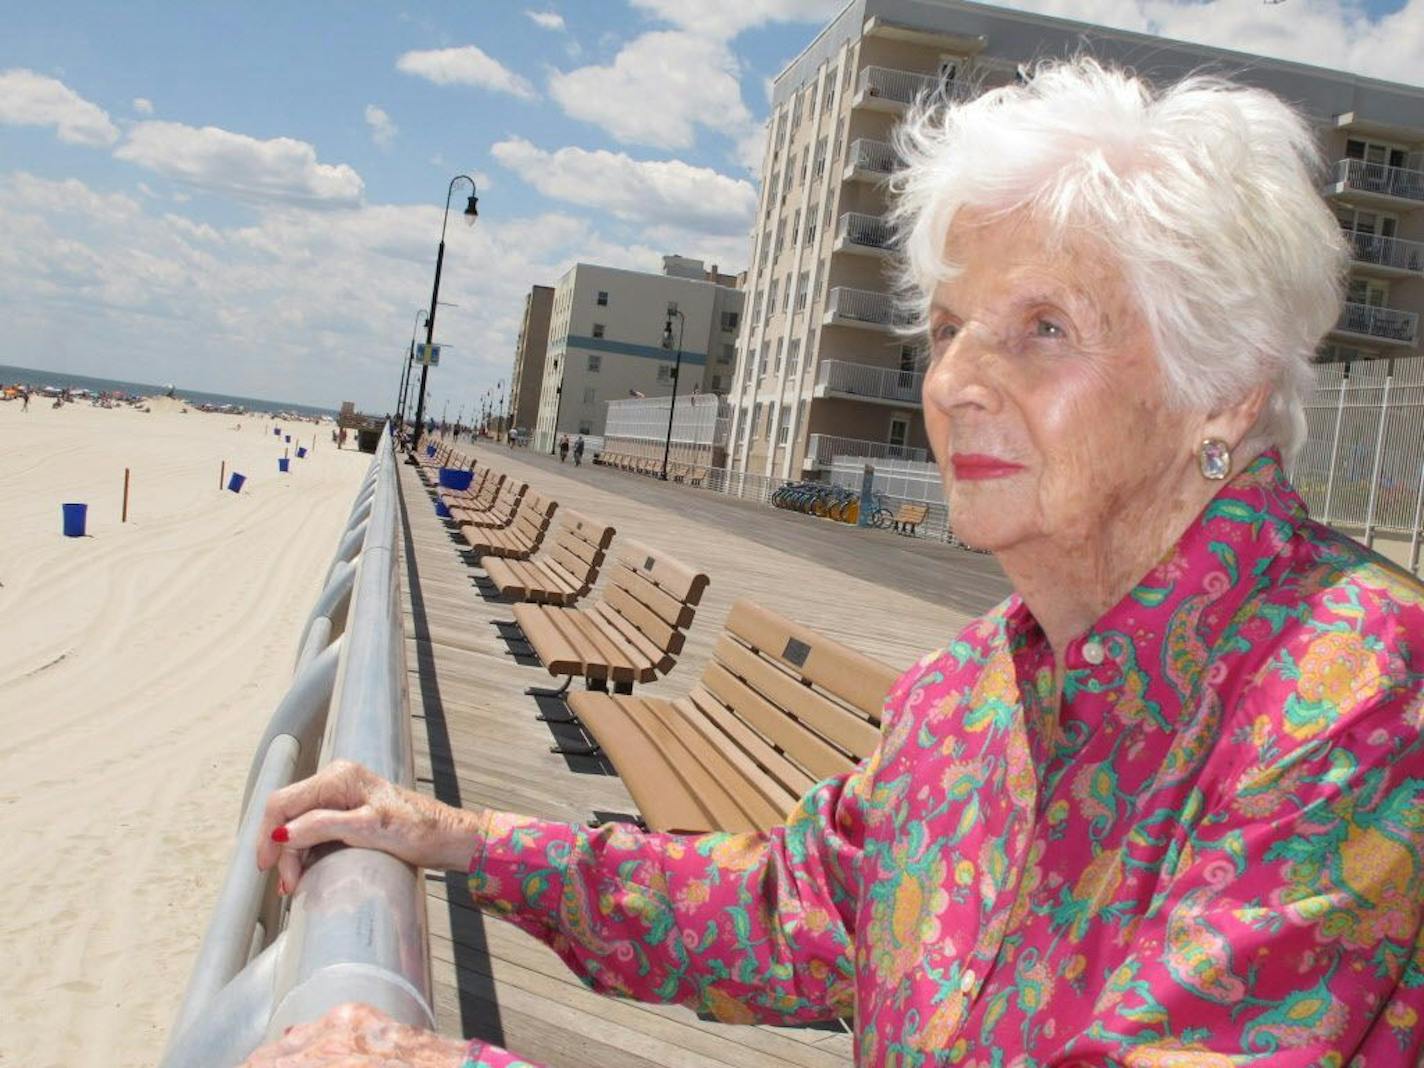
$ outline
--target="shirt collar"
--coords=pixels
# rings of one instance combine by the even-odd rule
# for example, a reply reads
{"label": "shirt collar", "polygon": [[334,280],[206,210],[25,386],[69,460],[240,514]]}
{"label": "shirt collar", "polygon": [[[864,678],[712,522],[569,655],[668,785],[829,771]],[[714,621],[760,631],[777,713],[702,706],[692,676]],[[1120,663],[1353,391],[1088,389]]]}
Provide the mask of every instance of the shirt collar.
{"label": "shirt collar", "polygon": [[[1167,654],[1182,684],[1194,683],[1195,676],[1268,565],[1288,543],[1308,513],[1305,504],[1286,477],[1278,450],[1265,451],[1223,486],[1164,557],[1124,597],[1064,650],[1066,698],[1097,669],[1123,663],[1127,657],[1152,670],[1162,665]],[[1025,603],[1015,594],[1006,606],[1006,635],[1011,650],[1046,649],[1046,639]]]}

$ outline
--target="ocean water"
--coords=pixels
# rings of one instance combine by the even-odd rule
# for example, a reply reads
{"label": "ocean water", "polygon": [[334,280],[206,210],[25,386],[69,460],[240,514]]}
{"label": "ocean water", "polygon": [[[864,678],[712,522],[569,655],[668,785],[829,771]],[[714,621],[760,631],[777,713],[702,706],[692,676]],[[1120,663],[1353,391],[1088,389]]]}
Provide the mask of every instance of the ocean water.
{"label": "ocean water", "polygon": [[[37,369],[0,365],[0,384],[23,384],[33,387],[50,386],[75,389],[80,388],[103,392],[119,391],[140,396],[163,395],[167,386],[101,378]],[[203,392],[184,388],[180,385],[174,390],[177,396],[195,405],[200,403],[240,405],[249,411],[293,413],[316,417],[337,415],[336,409],[318,407],[290,402]]]}

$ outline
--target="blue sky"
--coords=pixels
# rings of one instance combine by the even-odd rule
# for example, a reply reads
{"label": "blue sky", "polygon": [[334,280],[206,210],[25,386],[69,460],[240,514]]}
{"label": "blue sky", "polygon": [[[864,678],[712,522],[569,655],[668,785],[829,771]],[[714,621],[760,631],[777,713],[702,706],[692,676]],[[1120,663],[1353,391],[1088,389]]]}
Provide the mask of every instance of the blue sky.
{"label": "blue sky", "polygon": [[[75,3],[11,5],[0,47],[0,302],[6,322],[0,361],[333,406],[345,398],[377,411],[390,407],[415,313],[427,300],[446,184],[458,172],[476,175],[482,218],[471,230],[452,217],[444,278],[437,334],[450,347],[431,384],[437,409],[448,400],[451,415],[508,374],[524,293],[581,260],[656,270],[665,251],[703,257],[733,271],[746,265],[769,80],[841,6],[836,0],[558,0],[535,4],[473,0],[412,6],[330,2],[300,4]],[[1424,41],[1424,0],[1373,3],[1132,0],[1034,0],[1017,6],[1417,82]]]}

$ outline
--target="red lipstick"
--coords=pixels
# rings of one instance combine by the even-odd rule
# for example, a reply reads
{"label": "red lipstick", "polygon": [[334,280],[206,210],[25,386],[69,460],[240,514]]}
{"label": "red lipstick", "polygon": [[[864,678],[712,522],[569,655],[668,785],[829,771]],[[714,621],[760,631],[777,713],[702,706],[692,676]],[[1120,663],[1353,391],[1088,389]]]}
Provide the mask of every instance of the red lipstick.
{"label": "red lipstick", "polygon": [[951,456],[951,463],[956,480],[975,481],[1002,478],[1024,470],[1022,465],[984,454],[956,453]]}

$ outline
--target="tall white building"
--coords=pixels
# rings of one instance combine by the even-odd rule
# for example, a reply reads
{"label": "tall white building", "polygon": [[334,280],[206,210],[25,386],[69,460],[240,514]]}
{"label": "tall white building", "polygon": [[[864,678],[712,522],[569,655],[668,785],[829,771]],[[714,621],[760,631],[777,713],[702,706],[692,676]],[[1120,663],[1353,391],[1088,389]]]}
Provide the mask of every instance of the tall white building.
{"label": "tall white building", "polygon": [[1330,201],[1355,250],[1346,309],[1320,358],[1351,361],[1414,354],[1420,346],[1419,316],[1424,310],[1424,90],[1333,71],[957,0],[854,0],[776,77],[747,284],[748,300],[733,388],[732,467],[785,479],[825,471],[833,454],[923,460],[927,449],[920,399],[919,355],[914,340],[898,335],[885,269],[891,255],[885,182],[894,165],[890,134],[918,94],[935,89],[968,92],[1011,82],[1022,63],[1083,52],[1133,68],[1151,78],[1168,81],[1205,67],[1272,90],[1312,114],[1335,172],[1322,194]]}
{"label": "tall white building", "polygon": [[[735,365],[735,345],[742,314],[743,293],[735,277],[705,269],[701,261],[668,255],[661,275],[580,263],[566,272],[555,287],[533,447],[550,451],[563,433],[603,435],[607,402],[639,395],[650,397],[671,395],[679,334],[681,338],[681,380],[677,392],[686,397],[694,391],[725,394],[730,387]],[[665,347],[664,331],[671,312],[672,334],[672,345]]]}

